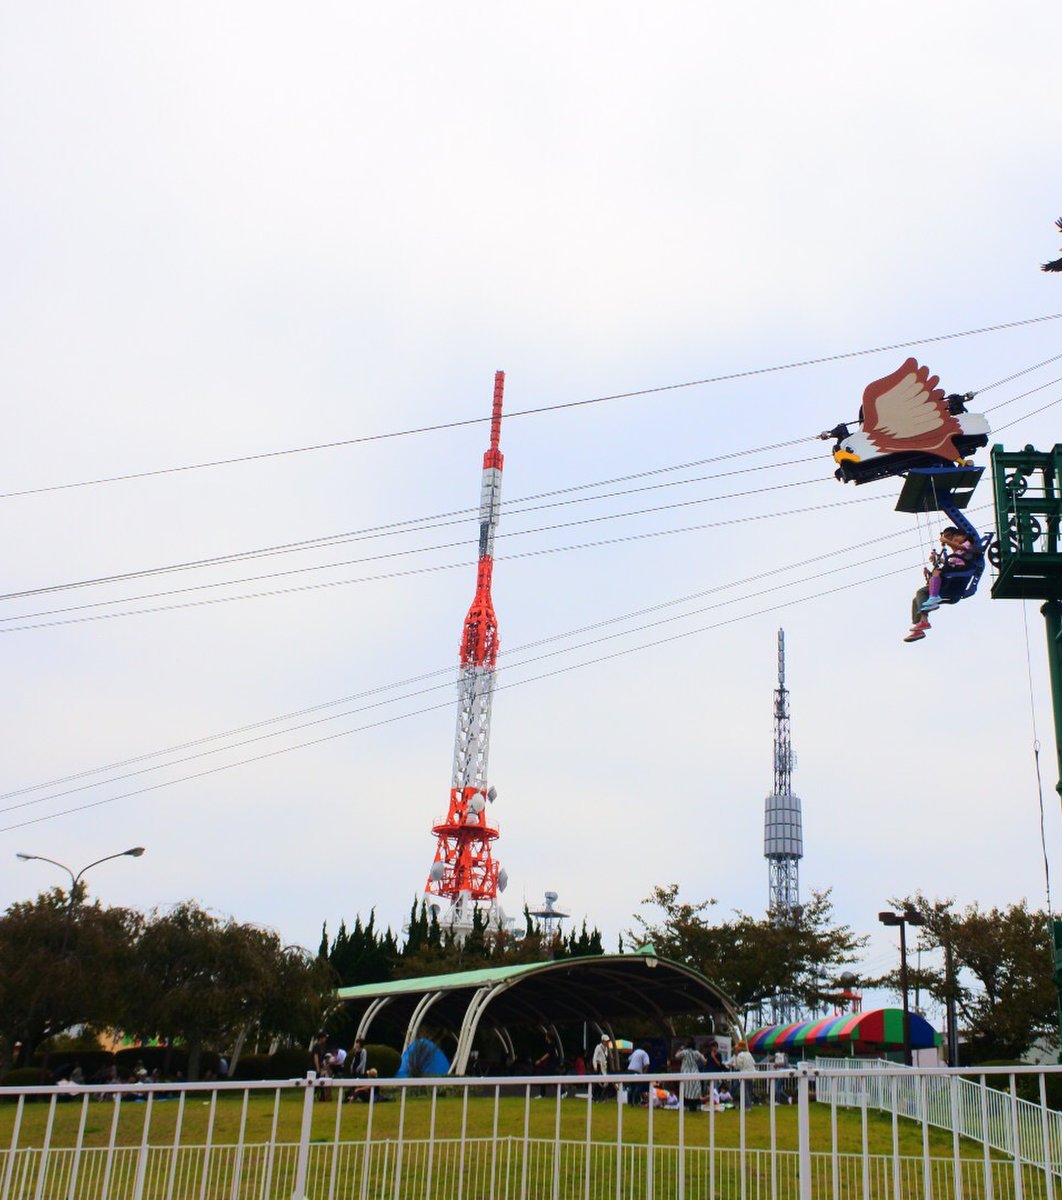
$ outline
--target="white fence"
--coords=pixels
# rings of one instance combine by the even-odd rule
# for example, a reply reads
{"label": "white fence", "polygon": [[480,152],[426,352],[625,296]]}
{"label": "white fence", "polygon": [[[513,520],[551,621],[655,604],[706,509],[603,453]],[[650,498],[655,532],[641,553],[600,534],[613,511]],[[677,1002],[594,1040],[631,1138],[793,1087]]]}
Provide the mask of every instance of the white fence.
{"label": "white fence", "polygon": [[[880,1067],[863,1071],[844,1068],[765,1072],[766,1102],[732,1109],[635,1108],[579,1090],[586,1078],[377,1080],[370,1091],[347,1080],[0,1090],[0,1200],[563,1200],[819,1200],[1052,1200],[1062,1188],[1053,1133],[1058,1117],[1044,1105],[1028,1105],[1039,1122],[1039,1143],[1023,1101],[952,1072]],[[732,1090],[754,1094],[752,1074],[729,1077]],[[675,1092],[692,1078],[668,1074],[655,1081]],[[1045,1069],[1016,1075],[1038,1088]],[[1009,1086],[1011,1071],[985,1071]]]}
{"label": "white fence", "polygon": [[[820,1082],[818,1100],[850,1108],[867,1108],[900,1116],[977,1141],[1025,1163],[1048,1165],[1053,1173],[1062,1175],[1062,1113],[1046,1106],[1046,1077],[1043,1073],[1003,1071],[1003,1075],[936,1071],[909,1075],[885,1060],[817,1059],[818,1068],[836,1072]],[[1018,1078],[1028,1079],[1040,1103],[1035,1103],[1018,1096]]]}

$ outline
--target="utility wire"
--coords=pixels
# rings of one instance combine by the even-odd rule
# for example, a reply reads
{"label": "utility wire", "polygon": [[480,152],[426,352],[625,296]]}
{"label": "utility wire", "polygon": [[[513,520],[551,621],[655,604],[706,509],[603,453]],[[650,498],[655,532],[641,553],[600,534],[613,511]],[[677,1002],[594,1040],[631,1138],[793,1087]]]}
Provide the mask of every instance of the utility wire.
{"label": "utility wire", "polygon": [[1062,397],[1058,397],[1037,409],[996,428],[995,433],[999,433],[1006,429],[1010,428],[1033,416],[1043,412],[1062,402]]}
{"label": "utility wire", "polygon": [[978,395],[984,392],[1013,381],[1038,369],[1062,358],[1062,352],[1017,372],[1005,378],[980,388],[973,394]]}
{"label": "utility wire", "polygon": [[[480,511],[477,506],[450,512],[263,548],[64,583],[37,587],[0,595],[0,602],[148,577],[301,551],[321,549],[354,542],[466,524],[468,515]],[[572,497],[522,509],[507,509],[501,514],[507,518],[551,508],[621,497],[642,492],[747,474],[751,471],[783,468],[822,460],[822,454],[813,456],[652,484],[597,495]],[[508,504],[524,503],[546,496],[606,485],[598,483],[577,485]],[[683,468],[670,466],[622,478],[629,479]]]}
{"label": "utility wire", "polygon": [[[104,613],[0,628],[0,635],[29,630],[171,611],[364,583],[474,566],[474,562],[443,564],[350,579],[298,585],[230,596],[190,601],[112,613]],[[874,496],[810,506],[773,513],[761,514],[627,535],[558,547],[548,547],[495,557],[495,562],[507,561],[599,547],[725,527],[865,503],[879,502],[890,497]],[[32,613],[23,618],[7,618],[3,620],[31,619]],[[97,605],[76,606],[83,610]]]}
{"label": "utility wire", "polygon": [[[269,725],[298,719],[321,711],[443,676],[448,676],[447,686],[452,686],[456,667],[452,665],[342,697],[171,746],[0,794],[0,801],[76,781],[91,775],[117,770],[154,758],[181,752],[211,742],[255,731]],[[565,632],[550,635],[500,652],[499,656],[504,668],[508,667],[511,658],[540,647],[653,613],[723,591],[748,584],[851,552],[851,546],[847,544],[833,550],[736,580],[597,621]],[[868,546],[906,536],[906,529],[864,540],[862,545]]]}
{"label": "utility wire", "polygon": [[[53,813],[2,826],[0,832],[6,832],[103,806],[120,800],[151,793],[170,786],[206,777],[237,767],[272,758],[297,750],[309,748],[348,736],[452,706],[452,699],[405,713],[394,715],[350,729],[339,731],[288,747],[280,748],[162,782],[75,806]],[[898,569],[824,590],[816,590],[812,595],[778,603],[756,611],[737,615],[709,625],[676,633],[631,647],[624,647],[582,662],[568,665],[524,679],[496,684],[496,691],[541,681],[648,649],[653,649],[701,633],[721,628],[812,600],[817,600],[862,584],[876,581],[910,571],[909,565]]]}
{"label": "utility wire", "polygon": [[[120,603],[132,603],[213,588],[288,576],[294,574],[358,564],[465,545],[464,541],[388,553],[335,563],[294,569],[257,576],[168,590],[163,592],[44,611],[39,613],[24,614],[0,619],[0,625],[13,621],[33,621],[42,616],[50,616]],[[152,608],[44,623],[11,626],[5,629],[0,628],[0,633],[20,631],[85,621],[131,615],[140,615],[184,607],[192,607],[241,599],[257,598],[333,586],[344,586],[351,583],[370,582],[407,575],[454,568],[457,564],[446,564],[407,572],[395,572],[354,580],[332,581],[327,583],[259,592],[176,605],[156,606]],[[825,476],[820,480],[798,481],[716,497],[706,497],[622,513],[608,514],[526,530],[498,533],[498,537],[523,536],[530,533],[545,532],[629,516],[636,516],[723,499],[737,498],[761,492],[828,481]],[[996,432],[1009,428],[1062,402],[1060,397],[998,428]],[[670,531],[655,531],[651,534],[633,536],[655,536],[717,527],[729,522],[720,522],[686,527]],[[609,539],[596,543],[590,543],[563,549],[586,548],[596,545],[613,544],[627,539]],[[530,556],[527,554],[503,556],[508,559]],[[1045,384],[1024,394],[1031,394],[1049,385]],[[797,513],[815,510],[813,509],[790,510]],[[529,553],[556,552],[549,550]],[[834,504],[817,507],[836,507]],[[863,501],[855,500],[847,503],[858,503]]]}
{"label": "utility wire", "polygon": [[1056,384],[1062,383],[1062,377],[1057,377],[1001,403],[982,410],[986,413],[993,412],[1001,408],[1009,405]]}
{"label": "utility wire", "polygon": [[[27,589],[0,595],[0,601],[23,598],[225,564],[233,562],[326,548],[335,545],[463,523],[449,518],[463,518],[478,511],[478,507],[470,507],[297,541],[148,568]],[[820,460],[821,454],[696,477],[585,497],[577,497],[520,510],[516,506],[534,501],[603,487],[789,447],[803,443],[807,438],[797,438],[773,444],[729,452],[703,459],[646,470],[604,480],[572,485],[502,502],[503,515],[507,517],[563,504],[588,502],[671,486],[680,486],[755,470],[773,469]],[[1059,354],[979,389],[978,394],[1010,382],[1060,358]],[[1062,381],[1059,377],[985,410],[992,412]]]}
{"label": "utility wire", "polygon": [[[929,337],[899,341],[879,346],[712,376],[695,380],[511,411],[506,414],[507,421],[522,417],[584,407],[618,400],[642,397],[692,387],[714,384],[850,359],[891,350],[939,342],[1038,324],[1062,318],[1059,313]],[[491,417],[475,417],[305,446],[236,456],[227,458],[24,489],[0,494],[0,500],[232,465],[417,435],[488,423]]]}
{"label": "utility wire", "polygon": [[[283,730],[258,734],[235,743],[195,752],[183,757],[153,766],[148,766],[105,780],[80,784],[60,792],[0,808],[3,813],[52,801],[92,788],[102,786],[211,755],[237,749],[275,737],[298,732],[302,730],[384,706],[453,687],[452,678],[443,682],[434,683],[405,694],[371,702],[360,707],[324,717],[319,717]],[[908,553],[915,547],[906,546],[860,562],[843,564],[801,579],[784,581],[743,597],[731,597],[685,612],[663,617],[626,629],[604,634],[579,644],[546,651],[504,668],[508,670],[522,667],[561,655],[565,655],[677,621],[686,620],[713,610],[760,597],[779,590],[814,582],[831,575],[876,563],[882,559]],[[723,585],[719,590],[740,584]]]}
{"label": "utility wire", "polygon": [[[41,612],[0,618],[1,623],[121,603],[130,603],[242,584],[260,582],[302,574],[457,548],[467,548],[467,537],[453,542],[384,552],[360,558],[275,571],[249,577],[189,585],[156,593],[99,601]],[[517,537],[637,516],[649,515],[668,510],[746,497],[789,488],[830,482],[824,476],[812,479],[796,481],[715,496],[703,497],[635,510],[606,514],[522,530],[498,532],[495,538]]]}

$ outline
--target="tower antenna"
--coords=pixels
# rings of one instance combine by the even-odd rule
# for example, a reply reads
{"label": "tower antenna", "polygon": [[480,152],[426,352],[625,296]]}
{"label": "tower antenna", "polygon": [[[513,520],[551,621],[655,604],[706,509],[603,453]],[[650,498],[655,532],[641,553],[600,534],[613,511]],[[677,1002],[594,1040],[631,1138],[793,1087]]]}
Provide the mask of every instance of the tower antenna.
{"label": "tower antenna", "polygon": [[450,909],[440,916],[440,923],[462,937],[472,930],[479,909],[488,928],[501,928],[507,923],[497,900],[507,883],[506,873],[493,858],[493,843],[499,835],[498,826],[486,809],[497,796],[487,777],[491,709],[499,638],[491,593],[494,541],[499,514],[504,456],[499,449],[505,372],[497,371],[495,378],[489,450],[484,453],[479,518],[479,552],[475,595],[465,620],[459,652],[458,707],[449,806],[446,816],[436,820],[431,830],[438,842],[426,887],[426,896],[447,900]]}
{"label": "tower antenna", "polygon": [[[774,787],[765,804],[764,854],[768,863],[769,885],[769,909],[772,919],[780,923],[798,921],[801,911],[799,896],[799,863],[803,853],[801,800],[792,793],[792,773],[794,762],[791,740],[789,695],[785,680],[785,645],[784,630],[778,629],[778,685],[774,692]],[[779,996],[774,1001],[774,1020],[779,1023],[794,1020],[795,1003],[791,997]]]}

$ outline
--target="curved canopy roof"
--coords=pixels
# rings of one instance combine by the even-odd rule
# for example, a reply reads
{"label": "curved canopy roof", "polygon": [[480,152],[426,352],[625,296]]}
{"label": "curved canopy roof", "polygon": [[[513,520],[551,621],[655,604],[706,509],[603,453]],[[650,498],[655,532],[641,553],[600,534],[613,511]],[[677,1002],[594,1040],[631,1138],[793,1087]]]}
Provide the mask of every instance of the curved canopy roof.
{"label": "curved canopy roof", "polygon": [[634,954],[608,954],[515,965],[341,988],[337,995],[350,1006],[358,1028],[376,1020],[415,1036],[420,1022],[454,1031],[465,1044],[453,1066],[460,1072],[479,1021],[497,1028],[588,1022],[606,1026],[630,1018],[665,1020],[670,1017],[692,1014],[712,1015],[722,1028],[737,1025],[739,1016],[728,996],[693,968],[657,957],[650,946]]}
{"label": "curved canopy roof", "polygon": [[[770,1025],[757,1030],[748,1037],[750,1051],[759,1052],[831,1047],[852,1046],[889,1050],[903,1049],[903,1011],[899,1008],[884,1008],[782,1025]],[[913,1012],[909,1015],[912,1049],[932,1048],[941,1045],[941,1037],[924,1018]]]}

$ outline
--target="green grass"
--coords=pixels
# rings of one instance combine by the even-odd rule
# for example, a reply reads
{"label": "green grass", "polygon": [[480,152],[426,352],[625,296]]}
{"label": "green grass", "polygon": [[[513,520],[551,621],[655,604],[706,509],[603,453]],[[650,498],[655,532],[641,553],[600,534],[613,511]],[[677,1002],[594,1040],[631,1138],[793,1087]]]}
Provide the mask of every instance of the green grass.
{"label": "green grass", "polygon": [[[431,1131],[432,1102],[420,1089],[406,1098],[373,1106],[372,1142],[398,1139],[400,1123],[404,1140],[426,1139]],[[451,1091],[436,1102],[434,1131],[436,1139],[460,1138],[463,1126],[468,1137],[491,1137],[494,1126],[493,1096],[470,1095],[466,1110],[460,1095]],[[591,1140],[602,1144],[616,1141],[620,1109],[612,1103],[588,1106],[586,1100],[566,1099],[560,1104],[560,1140],[586,1141],[588,1114]],[[338,1114],[340,1142],[365,1141],[369,1107],[362,1103],[340,1105],[334,1102],[313,1104],[312,1141],[333,1141]],[[218,1093],[211,1139],[215,1145],[232,1145],[239,1140],[243,1093]],[[274,1092],[251,1092],[247,1107],[244,1143],[269,1142],[274,1116]],[[186,1098],[180,1140],[183,1145],[202,1144],[206,1139],[211,1110],[210,1098],[192,1093]],[[277,1125],[278,1142],[299,1141],[303,1111],[303,1093],[281,1092]],[[62,1101],[56,1108],[51,1144],[61,1148],[75,1145],[82,1108],[81,1101]],[[95,1147],[108,1145],[114,1113],[113,1103],[89,1102],[83,1145]],[[178,1102],[171,1100],[152,1103],[149,1143],[154,1146],[172,1146],[178,1110]],[[122,1101],[116,1133],[116,1145],[138,1145],[142,1140],[146,1103]],[[555,1138],[557,1113],[555,1098],[530,1100],[528,1135],[535,1140]],[[523,1097],[501,1097],[498,1109],[498,1136],[524,1137],[525,1105]],[[26,1104],[19,1136],[19,1146],[42,1146],[48,1114],[47,1103]],[[842,1109],[837,1112],[838,1148],[842,1153],[860,1153],[863,1145],[860,1113]],[[770,1113],[767,1107],[756,1107],[745,1114],[745,1144],[753,1150],[770,1147]],[[889,1117],[868,1112],[868,1151],[873,1154],[892,1154],[892,1123]],[[739,1146],[741,1113],[733,1108],[714,1115],[714,1140],[718,1147]],[[797,1111],[793,1105],[775,1109],[776,1147],[785,1150],[797,1150]],[[626,1107],[622,1111],[622,1141],[643,1145],[648,1141],[649,1111]],[[825,1106],[810,1106],[811,1150],[823,1152],[831,1150],[830,1110]],[[678,1144],[680,1113],[673,1110],[653,1110],[653,1142],[660,1145]],[[699,1112],[682,1116],[686,1144],[708,1145],[710,1114]],[[900,1154],[921,1156],[922,1127],[902,1118],[898,1123]],[[0,1105],[0,1149],[9,1146],[16,1107],[9,1101]],[[929,1129],[929,1149],[932,1156],[951,1157],[951,1134]],[[980,1155],[980,1142],[962,1141],[963,1157]]]}

